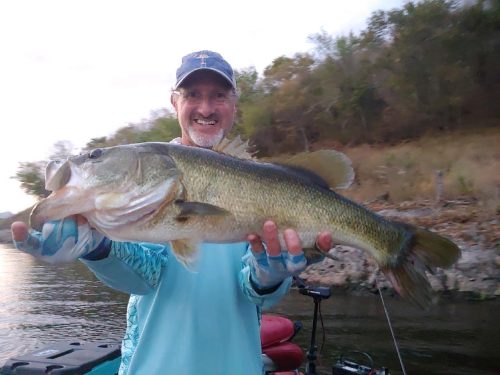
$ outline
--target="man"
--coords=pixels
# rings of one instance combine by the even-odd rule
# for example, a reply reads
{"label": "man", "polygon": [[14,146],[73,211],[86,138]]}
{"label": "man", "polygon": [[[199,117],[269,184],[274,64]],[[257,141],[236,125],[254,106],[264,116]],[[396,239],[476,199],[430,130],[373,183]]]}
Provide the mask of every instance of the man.
{"label": "man", "polygon": [[[291,283],[291,276],[302,271],[306,264],[299,237],[293,229],[284,230],[284,236],[287,249],[280,249],[277,226],[271,221],[264,222],[262,239],[254,234],[248,234],[248,242],[227,244],[201,244],[196,272],[189,271],[174,257],[169,245],[115,242],[108,239],[90,227],[82,216],[44,224],[42,233],[34,232],[29,235],[26,223],[18,222],[12,225],[13,240],[17,248],[51,263],[81,259],[106,285],[131,294],[127,315],[127,330],[122,345],[122,360],[119,374],[258,374],[263,372],[261,357],[259,329],[260,309],[271,306],[287,292]],[[209,148],[216,146],[232,128],[235,119],[237,98],[233,69],[219,54],[209,51],[200,51],[185,56],[177,72],[177,80],[171,97],[181,128],[181,137],[172,141],[189,146]],[[326,251],[330,248],[331,238],[328,233],[318,235],[318,247]]]}

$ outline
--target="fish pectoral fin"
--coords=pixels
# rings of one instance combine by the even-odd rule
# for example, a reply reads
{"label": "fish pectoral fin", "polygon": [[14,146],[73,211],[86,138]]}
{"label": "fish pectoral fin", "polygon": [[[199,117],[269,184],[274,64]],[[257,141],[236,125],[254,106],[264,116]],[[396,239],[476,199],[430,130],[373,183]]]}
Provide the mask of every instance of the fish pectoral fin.
{"label": "fish pectoral fin", "polygon": [[315,180],[310,172],[321,178],[330,189],[344,189],[349,187],[354,180],[355,174],[351,161],[345,154],[332,149],[326,149],[310,152],[305,152],[289,157],[280,157],[264,159],[264,160],[284,166],[289,166],[296,173],[301,174],[301,168],[304,177],[313,181]]}
{"label": "fish pectoral fin", "polygon": [[187,219],[193,216],[224,216],[230,214],[230,212],[223,208],[213,205],[207,203],[197,202],[188,202],[181,200],[177,200],[173,203],[178,207],[179,211],[177,218],[179,220]]}
{"label": "fish pectoral fin", "polygon": [[172,250],[177,260],[183,265],[191,272],[195,272],[197,264],[198,256],[198,242],[193,240],[185,239],[171,241]]}

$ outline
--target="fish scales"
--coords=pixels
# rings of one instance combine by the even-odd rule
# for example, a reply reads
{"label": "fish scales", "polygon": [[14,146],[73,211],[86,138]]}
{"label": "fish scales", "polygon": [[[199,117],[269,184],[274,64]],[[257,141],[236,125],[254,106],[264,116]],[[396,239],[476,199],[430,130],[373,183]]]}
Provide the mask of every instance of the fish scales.
{"label": "fish scales", "polygon": [[[183,173],[183,181],[188,193],[188,200],[206,202],[226,209],[234,215],[227,218],[227,225],[219,225],[213,229],[214,236],[213,241],[225,241],[243,240],[250,231],[260,233],[264,220],[272,219],[282,228],[292,227],[297,230],[305,247],[313,247],[317,234],[321,231],[331,231],[336,242],[356,246],[368,251],[373,248],[382,253],[377,260],[382,261],[383,256],[391,255],[390,250],[397,255],[404,242],[406,233],[399,227],[357,204],[328,189],[323,188],[288,172],[287,170],[273,164],[242,160],[218,154],[210,153],[208,158],[204,149],[199,152],[186,152],[185,148],[170,148],[169,153]],[[378,257],[376,251],[373,256]]]}

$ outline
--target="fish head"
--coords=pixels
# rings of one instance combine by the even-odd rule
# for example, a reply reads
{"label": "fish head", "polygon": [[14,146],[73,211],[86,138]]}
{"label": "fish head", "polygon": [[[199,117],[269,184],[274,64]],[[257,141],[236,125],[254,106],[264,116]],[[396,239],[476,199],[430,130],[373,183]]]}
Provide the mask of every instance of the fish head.
{"label": "fish head", "polygon": [[173,193],[178,191],[180,182],[180,173],[173,160],[168,155],[168,144],[161,144],[165,147],[153,146],[147,143],[141,144],[125,145],[95,149],[77,156],[72,156],[63,161],[53,161],[48,164],[46,170],[46,189],[53,192],[35,206],[30,216],[30,226],[39,231],[45,222],[77,214],[81,214],[99,226],[111,228],[136,221],[158,209],[168,197],[172,197]]}

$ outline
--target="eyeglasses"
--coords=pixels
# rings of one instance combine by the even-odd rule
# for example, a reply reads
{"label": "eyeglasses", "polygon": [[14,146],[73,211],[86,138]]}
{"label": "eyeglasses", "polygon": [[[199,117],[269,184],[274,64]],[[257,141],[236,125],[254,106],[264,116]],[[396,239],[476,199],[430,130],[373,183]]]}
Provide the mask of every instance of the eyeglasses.
{"label": "eyeglasses", "polygon": [[210,92],[206,95],[196,90],[188,90],[182,89],[173,91],[173,93],[178,95],[182,97],[188,104],[201,104],[205,98],[214,103],[218,105],[222,105],[228,103],[235,98],[236,94],[229,90],[222,90]]}

